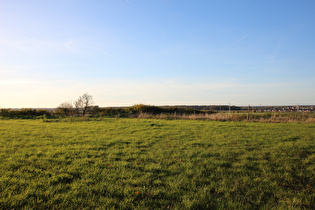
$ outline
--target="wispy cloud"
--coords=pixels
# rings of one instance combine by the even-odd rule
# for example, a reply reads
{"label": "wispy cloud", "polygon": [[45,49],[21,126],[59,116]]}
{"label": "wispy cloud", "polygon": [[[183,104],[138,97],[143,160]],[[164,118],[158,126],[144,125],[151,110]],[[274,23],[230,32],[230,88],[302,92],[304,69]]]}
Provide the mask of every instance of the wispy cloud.
{"label": "wispy cloud", "polygon": [[271,63],[275,63],[277,58],[281,53],[282,50],[284,46],[284,42],[286,41],[286,37],[283,37],[282,39],[278,41],[275,47],[273,54],[268,57],[268,59]]}
{"label": "wispy cloud", "polygon": [[105,55],[110,56],[111,56],[111,54],[101,49],[91,46],[90,47],[90,48],[95,50]]}
{"label": "wispy cloud", "polygon": [[[5,74],[5,75],[13,77],[14,76],[19,76],[17,75],[30,70],[35,69],[41,68],[40,67],[40,65],[33,65],[27,64],[21,65],[17,64],[11,65],[13,64],[4,64],[0,63],[0,74]],[[4,78],[2,77],[0,77],[0,80]]]}
{"label": "wispy cloud", "polygon": [[233,44],[235,44],[247,38],[249,36],[245,35],[233,42]]}
{"label": "wispy cloud", "polygon": [[48,53],[52,53],[73,52],[78,52],[79,43],[74,40],[52,40],[38,39],[23,37],[1,37],[0,42],[0,47],[7,50],[5,51],[7,52],[11,52],[9,51],[16,53],[16,52],[27,53],[31,55],[34,55]]}
{"label": "wispy cloud", "polygon": [[52,54],[61,55],[67,53],[83,54],[88,52],[92,50],[110,57],[111,55],[110,53],[100,48],[93,45],[88,41],[80,39],[74,39],[76,38],[65,40],[54,40],[36,39],[24,37],[14,37],[1,37],[0,42],[0,48],[4,49],[6,50],[2,50],[8,54],[12,54],[21,53],[26,54],[32,56]]}
{"label": "wispy cloud", "polygon": [[0,86],[10,86],[21,85],[30,84],[30,83],[29,81],[17,80],[10,80],[12,81],[8,80],[10,81],[0,81]]}
{"label": "wispy cloud", "polygon": [[0,73],[4,73],[2,74],[9,73],[16,73],[18,71],[10,70],[0,70]]}
{"label": "wispy cloud", "polygon": [[66,50],[69,51],[74,52],[78,52],[78,48],[77,43],[73,40],[67,40],[69,41],[65,41],[63,44]]}

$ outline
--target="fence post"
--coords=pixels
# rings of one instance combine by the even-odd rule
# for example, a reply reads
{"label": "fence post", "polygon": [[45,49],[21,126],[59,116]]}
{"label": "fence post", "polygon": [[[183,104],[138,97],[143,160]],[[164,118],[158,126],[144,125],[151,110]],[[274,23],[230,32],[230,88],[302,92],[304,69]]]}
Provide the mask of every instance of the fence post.
{"label": "fence post", "polygon": [[249,115],[250,109],[250,105],[248,105],[247,120],[249,120]]}

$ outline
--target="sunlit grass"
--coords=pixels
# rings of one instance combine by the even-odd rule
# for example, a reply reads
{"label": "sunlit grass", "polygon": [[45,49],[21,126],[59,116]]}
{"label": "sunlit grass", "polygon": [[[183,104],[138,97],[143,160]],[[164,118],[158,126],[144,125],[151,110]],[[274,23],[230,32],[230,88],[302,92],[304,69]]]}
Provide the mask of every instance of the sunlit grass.
{"label": "sunlit grass", "polygon": [[314,209],[315,189],[314,173],[315,169],[315,124],[277,123],[220,122],[192,120],[122,119],[105,119],[101,121],[65,122],[44,122],[40,120],[0,120],[0,209],[36,208],[59,209],[115,207],[120,208],[192,208],[196,209],[205,208],[242,208],[271,208]]}

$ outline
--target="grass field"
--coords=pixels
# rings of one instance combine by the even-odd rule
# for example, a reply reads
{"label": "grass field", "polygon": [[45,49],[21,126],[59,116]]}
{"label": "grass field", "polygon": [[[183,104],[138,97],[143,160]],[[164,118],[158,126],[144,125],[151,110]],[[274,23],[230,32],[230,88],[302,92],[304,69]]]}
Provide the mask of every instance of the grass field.
{"label": "grass field", "polygon": [[45,122],[41,120],[0,120],[0,209],[96,209],[111,208],[134,209],[250,209],[315,209],[315,124],[281,123],[227,122],[195,120],[131,119],[108,119],[100,121],[64,122]]}

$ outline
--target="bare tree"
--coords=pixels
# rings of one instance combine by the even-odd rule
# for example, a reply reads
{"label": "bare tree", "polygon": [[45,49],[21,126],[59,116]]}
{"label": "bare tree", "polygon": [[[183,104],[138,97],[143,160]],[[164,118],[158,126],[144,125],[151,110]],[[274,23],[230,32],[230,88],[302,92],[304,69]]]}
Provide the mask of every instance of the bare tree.
{"label": "bare tree", "polygon": [[83,107],[83,102],[81,96],[77,99],[77,100],[73,102],[74,106],[75,106],[75,110],[77,115],[80,115],[82,111],[84,106]]}
{"label": "bare tree", "polygon": [[90,107],[91,107],[93,103],[92,99],[93,99],[92,95],[90,95],[87,93],[84,94],[77,99],[74,103],[75,108],[78,114],[82,113],[82,116],[85,116],[89,108]]}
{"label": "bare tree", "polygon": [[74,115],[74,111],[73,106],[71,102],[64,102],[60,104],[57,108],[59,114],[63,115],[70,116]]}

